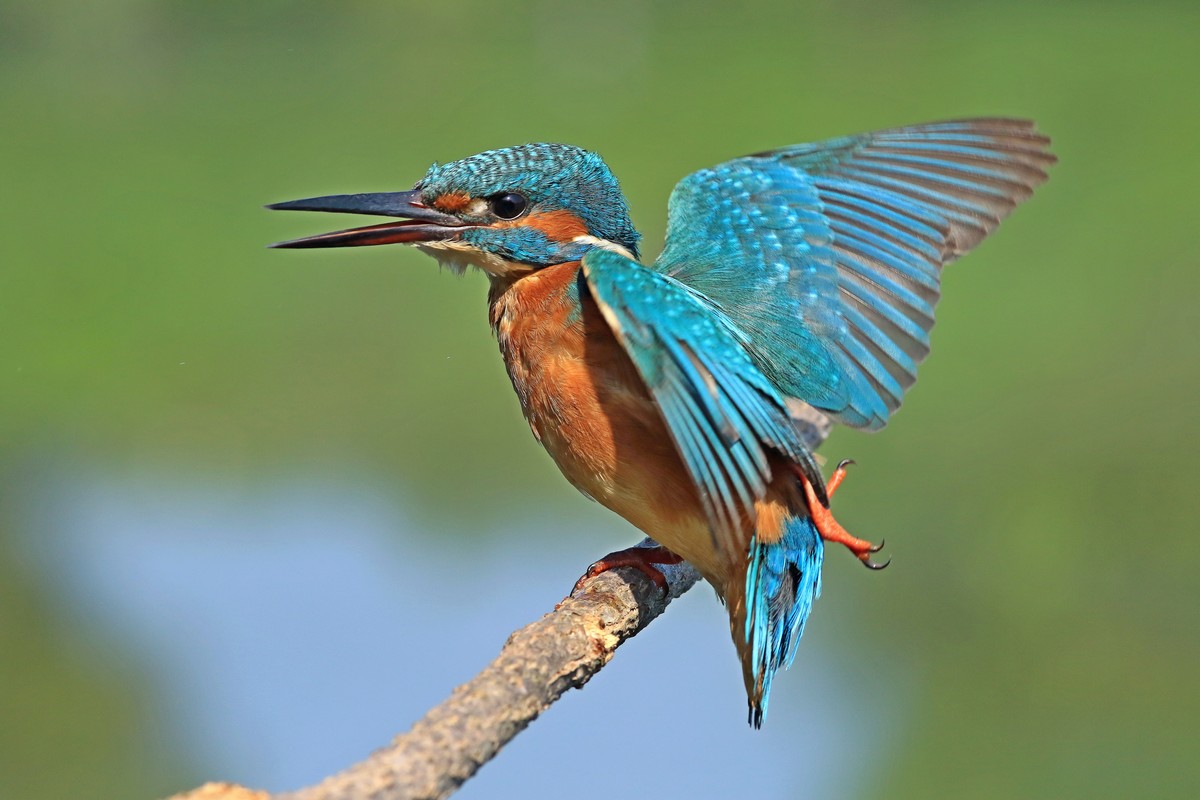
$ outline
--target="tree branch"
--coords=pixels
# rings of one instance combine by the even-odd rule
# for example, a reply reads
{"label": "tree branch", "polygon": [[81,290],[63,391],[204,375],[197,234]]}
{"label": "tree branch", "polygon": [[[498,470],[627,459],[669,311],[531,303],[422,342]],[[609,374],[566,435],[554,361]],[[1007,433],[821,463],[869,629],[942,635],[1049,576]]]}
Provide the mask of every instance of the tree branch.
{"label": "tree branch", "polygon": [[449,698],[431,710],[409,730],[363,761],[308,788],[273,796],[227,784],[210,784],[174,800],[366,800],[430,800],[447,797],[568,689],[581,687],[609,661],[622,642],[638,633],[700,578],[687,562],[660,567],[669,584],[667,594],[634,568],[618,568],[593,577],[551,612],[509,636],[498,657],[467,683],[455,689]]}
{"label": "tree branch", "polygon": [[[660,566],[669,586],[666,594],[635,568],[618,568],[592,577],[547,615],[512,634],[495,660],[391,743],[361,761],[309,788],[274,795],[230,784],[208,784],[171,800],[433,800],[448,797],[568,689],[581,687],[611,660],[617,648],[659,616],[673,599],[683,594],[699,580],[698,573],[686,563]],[[806,408],[810,415],[797,420],[811,449],[817,448],[831,428],[826,419]],[[638,546],[654,546],[648,538]]]}

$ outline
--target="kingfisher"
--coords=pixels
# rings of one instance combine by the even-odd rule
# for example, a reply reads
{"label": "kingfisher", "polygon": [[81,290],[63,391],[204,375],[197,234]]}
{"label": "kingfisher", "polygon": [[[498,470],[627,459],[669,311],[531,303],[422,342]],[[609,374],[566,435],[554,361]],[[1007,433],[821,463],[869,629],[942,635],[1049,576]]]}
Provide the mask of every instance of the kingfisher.
{"label": "kingfisher", "polygon": [[842,461],[826,482],[816,460],[812,432],[835,423],[869,431],[881,430],[899,407],[929,349],[942,268],[977,245],[1048,176],[1050,142],[1029,120],[976,118],[901,127],[771,150],[731,160],[684,177],[670,194],[665,248],[650,265],[639,260],[639,237],[615,175],[597,154],[575,146],[540,142],[497,149],[431,167],[410,191],[327,196],[274,204],[271,209],[378,215],[391,221],[273,244],[280,249],[402,244],[415,246],[457,273],[475,267],[489,276],[489,321],[531,431],[575,488],[628,520],[659,545],[616,551],[590,567],[588,574],[633,565],[665,589],[661,565],[688,561],[712,585],[725,604],[745,683],[751,725],[761,727],[776,671],[791,664],[820,586],[825,542],[841,544],[870,569],[888,566],[871,559],[881,546],[852,535],[833,517],[829,503],[850,462]]}

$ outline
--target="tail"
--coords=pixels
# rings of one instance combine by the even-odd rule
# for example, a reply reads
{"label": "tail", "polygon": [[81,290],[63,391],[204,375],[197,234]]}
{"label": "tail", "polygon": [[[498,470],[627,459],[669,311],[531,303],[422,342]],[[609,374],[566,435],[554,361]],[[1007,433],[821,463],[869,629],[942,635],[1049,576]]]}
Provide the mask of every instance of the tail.
{"label": "tail", "polygon": [[742,602],[730,602],[732,634],[742,662],[749,705],[749,723],[756,728],[760,728],[766,713],[772,681],[777,670],[791,665],[813,603],[820,594],[823,541],[811,519],[805,515],[787,517],[775,528],[783,533],[770,543],[762,542],[757,532],[751,542],[747,560],[744,587],[731,587],[737,595],[744,591]]}

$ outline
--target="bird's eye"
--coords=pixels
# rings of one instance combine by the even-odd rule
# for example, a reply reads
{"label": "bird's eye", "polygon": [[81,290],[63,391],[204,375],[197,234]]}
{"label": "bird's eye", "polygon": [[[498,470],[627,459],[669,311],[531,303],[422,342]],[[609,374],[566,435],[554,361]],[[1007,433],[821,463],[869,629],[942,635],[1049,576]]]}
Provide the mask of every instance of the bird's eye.
{"label": "bird's eye", "polygon": [[528,203],[527,198],[520,194],[514,193],[504,193],[490,197],[490,208],[493,214],[500,219],[509,220],[517,218],[526,210]]}

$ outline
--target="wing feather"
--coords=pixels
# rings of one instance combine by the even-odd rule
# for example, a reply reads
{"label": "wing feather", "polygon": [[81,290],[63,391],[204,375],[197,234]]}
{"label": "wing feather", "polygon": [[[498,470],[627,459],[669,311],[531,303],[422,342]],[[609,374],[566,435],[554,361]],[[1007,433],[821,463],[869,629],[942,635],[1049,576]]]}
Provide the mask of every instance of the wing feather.
{"label": "wing feather", "polygon": [[717,545],[731,558],[740,558],[745,552],[745,523],[772,476],[768,452],[778,452],[802,467],[818,487],[824,486],[815,463],[791,421],[785,400],[755,365],[745,348],[746,335],[719,309],[684,284],[612,251],[592,250],[583,258],[583,268],[591,294],[657,403],[681,457],[699,493]]}
{"label": "wing feather", "polygon": [[735,326],[754,335],[746,347],[757,366],[785,396],[810,404],[846,424],[875,430],[884,425],[916,378],[918,364],[927,356],[942,267],[976,245],[1043,181],[1055,158],[1047,149],[1050,141],[1025,120],[980,118],[912,126],[763,152],[692,174],[679,183],[671,197],[666,247],[653,268],[694,288],[726,313]]}

